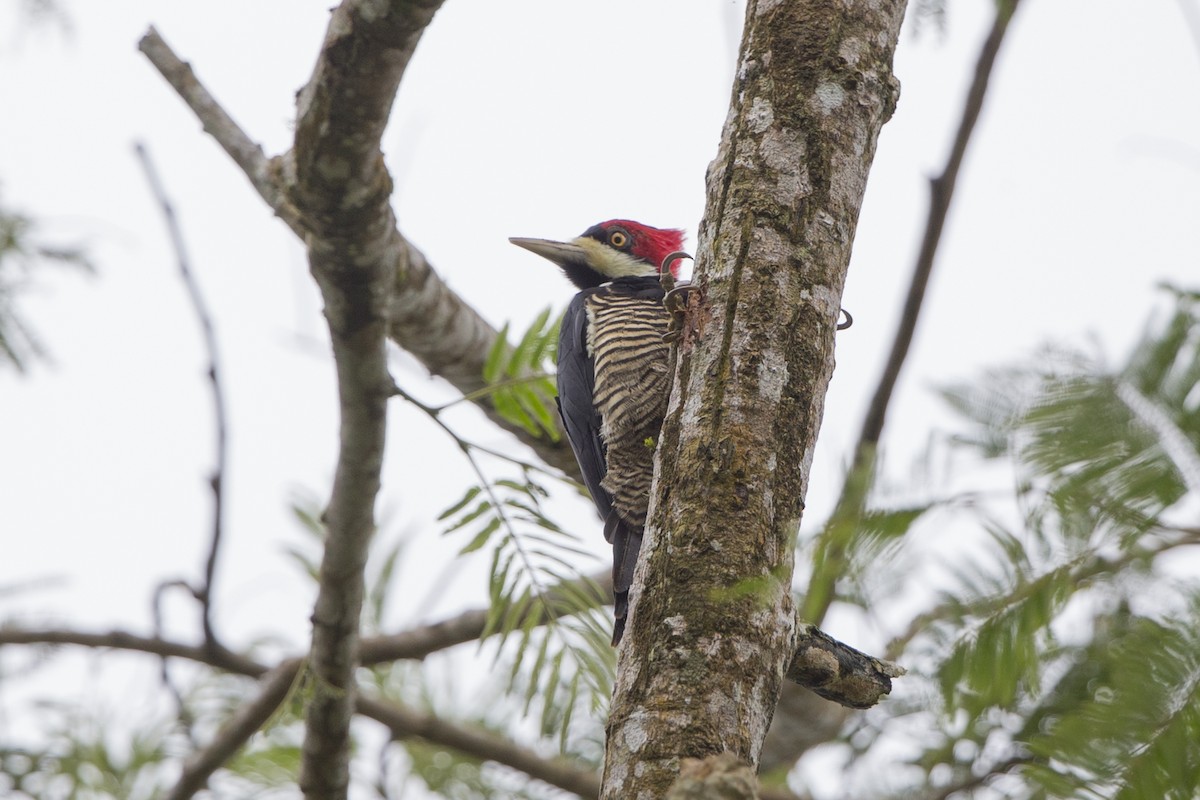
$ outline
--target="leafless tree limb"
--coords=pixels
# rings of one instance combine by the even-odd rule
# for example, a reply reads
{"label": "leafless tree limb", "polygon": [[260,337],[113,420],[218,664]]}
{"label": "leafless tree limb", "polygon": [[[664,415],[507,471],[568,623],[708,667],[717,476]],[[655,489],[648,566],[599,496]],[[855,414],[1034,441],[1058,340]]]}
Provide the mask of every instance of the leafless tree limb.
{"label": "leafless tree limb", "polygon": [[300,660],[294,659],[281,663],[261,680],[258,696],[248,703],[240,705],[237,711],[204,749],[192,754],[185,763],[180,777],[165,800],[186,800],[205,788],[210,777],[222,766],[264,725],[284,701],[296,678]]}
{"label": "leafless tree limb", "polygon": [[215,653],[209,652],[204,646],[193,646],[156,637],[147,637],[119,630],[97,633],[93,633],[64,629],[24,629],[7,626],[0,628],[0,645],[68,645],[99,649],[108,649],[140,652],[158,656],[184,659],[203,664],[237,674],[258,678],[267,672],[269,668],[247,657],[225,650]]}
{"label": "leafless tree limb", "polygon": [[[472,384],[461,388],[466,393],[482,388],[482,359],[496,333],[444,287],[419,253],[400,236],[390,207],[391,179],[383,163],[379,145],[399,81],[423,31],[441,0],[387,6],[348,0],[335,10],[313,76],[300,93],[294,150],[269,168],[260,152],[201,87],[152,29],[140,46],[202,119],[211,135],[225,137],[225,147],[266,200],[306,240],[311,268],[324,296],[337,368],[342,424],[341,447],[332,496],[325,515],[328,536],[316,609],[311,664],[317,686],[308,713],[301,786],[309,798],[344,798],[348,784],[348,737],[358,645],[358,617],[362,599],[362,568],[374,526],[373,505],[378,488],[390,379],[387,375],[384,342],[389,333],[405,339],[419,323],[419,336],[400,343],[453,381],[458,357],[464,352],[479,359],[466,373]],[[446,343],[461,348],[446,356]]]}
{"label": "leafless tree limb", "polygon": [[[435,744],[458,750],[470,756],[497,762],[564,789],[594,797],[599,778],[588,771],[557,760],[547,760],[534,752],[489,733],[387,701],[359,696],[355,702],[355,711],[388,727],[397,739],[419,737]],[[214,656],[201,647],[195,647],[165,640],[143,637],[121,631],[96,634],[56,629],[25,630],[0,627],[0,645],[71,645],[95,648],[109,648],[184,659],[254,678],[269,677],[257,700],[264,706],[269,702],[268,689],[277,690],[279,685],[290,686],[303,662],[300,658],[288,658],[272,669],[252,659],[231,653]],[[235,737],[232,733],[222,747],[228,747]]]}
{"label": "leafless tree limb", "polygon": [[[391,289],[388,335],[401,347],[413,354],[431,373],[446,380],[464,394],[478,393],[487,387],[482,378],[485,360],[498,332],[441,280],[422,252],[394,230],[391,256],[397,277]],[[216,140],[245,173],[260,196],[304,242],[313,234],[313,220],[305,219],[284,192],[286,157],[268,158],[197,79],[191,67],[173,52],[155,29],[149,29],[138,46]],[[493,421],[535,451],[546,463],[579,480],[578,466],[564,436],[555,443],[546,437],[534,437],[522,427],[507,420],[496,411],[489,395],[483,393],[473,401]]]}
{"label": "leafless tree limb", "polygon": [[397,275],[398,234],[390,203],[392,181],[383,163],[380,142],[397,86],[415,46],[440,2],[387,7],[348,0],[335,9],[312,78],[299,94],[295,146],[285,161],[284,192],[304,219],[310,269],[322,292],[336,367],[340,414],[340,445],[332,493],[323,517],[326,527],[309,663],[314,690],[307,706],[299,785],[308,800],[344,800],[349,792],[350,724],[354,714],[365,562],[375,529],[374,506],[380,487],[388,401],[394,387],[387,370],[388,300]]}
{"label": "leafless tree limb", "polygon": [[788,679],[813,691],[827,699],[847,707],[863,709],[873,706],[891,691],[891,679],[903,675],[906,671],[898,665],[877,659],[839,642],[811,624],[797,623],[797,647],[785,674]]}
{"label": "leafless tree limb", "polygon": [[[862,708],[877,702],[890,688],[889,680],[905,672],[897,665],[862,653],[836,640],[814,626],[799,624],[796,647],[786,675],[790,680],[844,706]],[[211,654],[202,646],[191,646],[157,637],[145,637],[118,630],[100,633],[92,633],[63,629],[25,629],[6,627],[0,629],[0,645],[72,645],[100,649],[113,649],[141,652],[165,658],[179,658],[207,665],[233,673],[259,678],[273,668],[227,650]],[[444,621],[388,636],[363,638],[359,658],[365,667],[403,659],[422,659],[435,652],[477,639],[482,633],[486,612],[474,609]],[[281,663],[299,661],[293,658]]]}
{"label": "leafless tree limb", "polygon": [[218,557],[223,534],[224,489],[227,464],[227,417],[215,330],[211,315],[192,270],[177,215],[145,146],[140,142],[135,144],[135,149],[153,196],[160,208],[176,258],[178,269],[201,330],[205,350],[209,361],[207,375],[213,398],[216,442],[215,451],[216,463],[210,479],[210,486],[213,493],[213,516],[208,555],[205,564],[203,584],[195,592],[202,609],[202,627],[206,647],[216,650],[221,647],[215,634],[212,619],[213,588]]}
{"label": "leafless tree limb", "polygon": [[855,452],[855,463],[861,462],[878,444],[892,394],[912,341],[963,160],[981,111],[996,60],[1019,0],[1001,0],[996,5],[996,15],[991,29],[981,48],[951,150],[941,174],[930,181],[930,207],[912,278],[895,336],[892,349],[866,415]]}
{"label": "leafless tree limb", "polygon": [[593,771],[581,768],[561,759],[547,759],[504,738],[483,730],[449,723],[435,716],[361,696],[358,707],[362,713],[386,725],[396,740],[417,737],[517,769],[537,779],[587,798],[597,797],[599,790],[599,776]]}
{"label": "leafless tree limb", "polygon": [[[100,634],[55,629],[29,630],[1,628],[0,646],[49,644],[118,649],[189,660],[262,680],[259,696],[230,722],[204,752],[190,759],[180,780],[169,797],[173,800],[182,800],[200,790],[213,773],[244,744],[280,704],[293,684],[302,661],[297,658],[286,659],[272,669],[250,659],[229,652],[215,658],[203,648],[116,631]],[[388,727],[395,739],[419,738],[521,771],[537,779],[584,797],[595,797],[599,787],[599,775],[560,760],[548,759],[499,737],[393,703],[359,696],[356,711]],[[794,795],[780,790],[763,790],[760,795],[765,800],[789,800]]]}
{"label": "leafless tree limb", "polygon": [[[194,720],[188,708],[183,693],[172,679],[170,668],[170,659],[163,654],[160,658],[159,672],[161,683],[170,695],[175,704],[178,722],[191,743],[195,745],[193,726]],[[151,599],[152,632],[154,638],[161,638],[164,630],[163,600],[170,589],[183,588],[194,600],[197,596],[196,588],[183,579],[163,581],[156,585]]]}
{"label": "leafless tree limb", "polygon": [[189,64],[179,59],[155,29],[150,27],[139,43],[139,48],[194,113],[206,132],[223,148],[249,179],[260,195],[281,219],[303,239],[305,231],[296,209],[288,204],[274,178],[272,165],[258,144],[252,141],[198,80]]}

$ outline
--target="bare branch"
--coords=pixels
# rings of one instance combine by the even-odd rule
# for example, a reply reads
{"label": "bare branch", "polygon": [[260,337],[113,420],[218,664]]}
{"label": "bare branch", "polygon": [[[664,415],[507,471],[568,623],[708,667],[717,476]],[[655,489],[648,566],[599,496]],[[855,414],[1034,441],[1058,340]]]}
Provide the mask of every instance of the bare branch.
{"label": "bare branch", "polygon": [[[355,712],[388,726],[396,739],[416,737],[457,750],[469,756],[497,762],[564,789],[589,797],[596,796],[599,780],[595,774],[560,760],[548,759],[493,734],[410,709],[393,702],[359,696],[355,702]],[[0,646],[50,644],[116,649],[186,659],[257,679],[270,674],[256,701],[259,716],[282,686],[285,695],[304,660],[297,658],[286,659],[272,669],[251,659],[228,652],[213,656],[203,648],[116,631],[98,634],[56,629],[24,630],[0,627]],[[254,732],[245,733],[252,715],[247,711],[239,728],[246,740]],[[236,737],[231,731],[221,747],[228,747]],[[205,762],[216,761],[214,753]],[[210,777],[215,768],[204,776]]]}
{"label": "bare branch", "polygon": [[394,385],[387,371],[386,347],[390,300],[404,250],[390,203],[392,181],[383,163],[380,142],[400,79],[440,0],[388,4],[345,0],[333,13],[312,78],[299,94],[295,145],[284,166],[283,191],[305,220],[310,269],[322,292],[336,366],[340,411],[340,447],[331,498],[324,515],[327,533],[313,617],[313,637],[309,663],[315,687],[306,711],[300,786],[308,800],[345,800],[349,788],[350,724],[355,705],[361,613],[368,546],[375,529],[374,504],[379,491],[388,401]]}
{"label": "bare branch", "polygon": [[893,346],[864,421],[855,455],[856,465],[873,453],[881,434],[890,400],[913,337],[958,177],[966,151],[980,114],[996,59],[1019,0],[1002,0],[996,4],[996,15],[991,29],[979,53],[973,77],[947,162],[941,174],[930,181],[930,207],[910,286],[893,341]]}
{"label": "bare branch", "polygon": [[391,703],[387,703],[360,696],[358,703],[360,712],[386,725],[396,740],[417,737],[517,769],[537,779],[587,798],[595,798],[599,792],[599,776],[590,770],[583,769],[563,759],[547,759],[508,740],[486,731],[459,725]]}
{"label": "bare branch", "polygon": [[862,709],[872,707],[891,691],[891,679],[903,675],[906,671],[898,665],[872,657],[834,639],[813,625],[797,623],[797,647],[785,674],[788,679],[813,691],[824,698],[848,707]]}
{"label": "bare branch", "polygon": [[139,42],[139,48],[191,109],[202,124],[204,129],[230,156],[248,178],[260,195],[282,220],[303,239],[304,230],[297,211],[287,203],[272,175],[271,163],[264,154],[260,146],[251,140],[197,79],[189,64],[180,60],[152,26]]}
{"label": "bare branch", "polygon": [[388,636],[373,637],[362,641],[360,653],[361,663],[366,666],[402,659],[420,660],[435,652],[478,639],[482,635],[488,614],[486,610],[478,609],[464,612],[452,618]]}
{"label": "bare branch", "polygon": [[202,627],[206,646],[214,650],[220,647],[213,628],[212,617],[212,599],[216,565],[223,534],[224,485],[227,462],[227,416],[219,364],[218,349],[212,317],[199,286],[192,272],[180,225],[172,203],[168,197],[148,152],[143,144],[139,142],[134,146],[152,193],[162,212],[181,277],[201,329],[205,350],[209,361],[207,375],[213,396],[216,444],[216,462],[210,483],[213,494],[213,517],[208,556],[206,560],[203,583],[196,593],[202,609]]}
{"label": "bare branch", "polygon": [[[345,0],[334,11],[312,77],[298,94],[295,144],[290,162],[287,188],[319,236],[329,229],[340,236],[354,215],[365,209],[376,210],[380,189],[385,199],[390,196],[390,181],[382,162],[380,143],[399,83],[421,36],[443,0],[416,0],[383,4],[366,0]],[[375,235],[382,236],[394,225],[380,226]]]}
{"label": "bare branch", "polygon": [[192,646],[155,637],[146,637],[119,630],[102,633],[92,633],[63,629],[23,629],[8,627],[0,627],[0,645],[70,645],[101,649],[110,649],[141,652],[165,658],[170,657],[185,659],[235,673],[257,678],[267,672],[268,668],[249,658],[227,650],[213,653],[203,646]]}
{"label": "bare branch", "polygon": [[[398,345],[413,354],[431,373],[446,380],[464,394],[480,393],[487,386],[482,378],[485,358],[499,334],[471,307],[442,281],[421,251],[393,229],[391,256],[396,275],[391,291],[388,334]],[[312,228],[283,193],[282,158],[268,159],[197,79],[190,66],[181,60],[152,27],[138,46],[191,109],[209,133],[237,163],[262,198],[301,239],[307,241]],[[555,442],[546,437],[536,437],[496,412],[491,396],[484,394],[473,401],[496,424],[517,437],[547,463],[579,481],[578,465],[563,435]]]}
{"label": "bare branch", "polygon": [[[142,637],[120,631],[94,634],[59,629],[27,630],[1,628],[0,646],[50,644],[117,649],[192,661],[261,680],[259,694],[233,718],[204,750],[191,757],[170,797],[174,800],[190,797],[260,728],[284,699],[303,662],[301,658],[289,658],[270,669],[256,661],[227,651],[215,656],[206,649],[155,638]],[[560,759],[546,759],[501,737],[389,702],[359,696],[354,710],[387,726],[396,739],[418,737],[480,759],[491,760],[526,773],[535,778],[584,797],[597,796],[600,777]],[[856,651],[805,625],[799,636],[800,646],[787,677],[820,692],[826,686],[829,699],[859,708],[866,705],[863,699],[878,686],[878,673],[894,677],[897,673],[891,666]],[[443,630],[471,627],[471,617],[484,612],[471,612],[443,623],[401,635],[362,641],[363,664],[378,663],[396,658],[420,658],[419,647],[431,650],[430,642]],[[762,800],[785,800],[794,796],[784,790],[760,790]],[[830,654],[842,671],[831,681]]]}
{"label": "bare branch", "polygon": [[240,705],[237,711],[203,750],[193,754],[185,764],[180,778],[167,796],[167,800],[186,800],[205,788],[210,777],[240,750],[243,745],[262,727],[283,702],[296,679],[301,660],[293,659],[280,664],[262,679],[259,694],[254,700]]}
{"label": "bare branch", "polygon": [[[177,718],[182,728],[192,745],[195,745],[193,725],[194,720],[188,709],[183,693],[176,685],[170,673],[170,659],[165,655],[160,657],[160,678],[161,682],[174,701],[177,713]],[[197,589],[183,579],[161,581],[154,589],[151,600],[152,630],[154,638],[162,638],[164,629],[163,600],[169,590],[181,588],[187,591],[194,600],[198,597]]]}

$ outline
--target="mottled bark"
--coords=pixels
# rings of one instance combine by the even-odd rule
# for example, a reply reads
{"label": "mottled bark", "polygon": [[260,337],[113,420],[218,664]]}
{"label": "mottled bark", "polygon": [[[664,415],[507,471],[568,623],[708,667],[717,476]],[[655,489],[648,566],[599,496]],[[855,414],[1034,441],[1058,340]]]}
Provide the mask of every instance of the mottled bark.
{"label": "mottled bark", "polygon": [[295,142],[281,177],[283,192],[304,222],[310,269],[322,292],[336,366],[340,413],[340,448],[331,497],[324,515],[326,539],[314,612],[312,644],[307,665],[313,688],[306,710],[300,786],[308,800],[345,800],[349,787],[350,723],[356,704],[355,670],[359,667],[359,629],[368,546],[375,529],[374,506],[379,489],[388,400],[392,393],[385,348],[389,327],[389,308],[401,243],[390,205],[392,184],[380,151],[380,141],[402,73],[441,0],[407,3],[348,0],[335,9],[312,77],[299,95]]}
{"label": "mottled bark", "polygon": [[692,324],[699,334],[685,338],[658,455],[651,516],[609,723],[603,798],[662,798],[678,776],[680,760],[727,752],[755,768],[794,648],[795,629],[790,589],[794,546],[826,390],[833,368],[833,337],[856,222],[879,131],[894,107],[898,88],[890,69],[905,0],[750,0],[729,117],[708,180],[708,202],[700,233]]}

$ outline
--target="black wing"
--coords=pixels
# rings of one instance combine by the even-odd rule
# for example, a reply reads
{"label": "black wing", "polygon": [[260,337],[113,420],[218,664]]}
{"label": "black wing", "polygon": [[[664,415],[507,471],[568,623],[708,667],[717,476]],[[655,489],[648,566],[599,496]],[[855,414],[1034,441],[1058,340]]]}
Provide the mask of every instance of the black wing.
{"label": "black wing", "polygon": [[626,520],[613,506],[613,498],[601,483],[607,471],[607,450],[600,433],[602,419],[595,405],[595,361],[588,351],[588,328],[587,309],[588,297],[597,292],[613,293],[634,298],[662,301],[663,291],[657,278],[621,278],[610,284],[578,293],[565,312],[560,331],[558,358],[558,404],[568,437],[581,469],[585,484],[604,523],[604,536],[614,547],[612,575],[615,599],[614,646],[620,641],[625,625],[628,607],[628,595],[643,535],[642,524]]}
{"label": "black wing", "polygon": [[594,404],[594,359],[588,354],[586,301],[588,292],[579,292],[572,301],[565,312],[560,331],[557,365],[558,404],[568,438],[581,469],[585,484],[602,518],[607,520],[612,511],[612,497],[599,485],[606,472],[605,447],[600,435],[601,420]]}

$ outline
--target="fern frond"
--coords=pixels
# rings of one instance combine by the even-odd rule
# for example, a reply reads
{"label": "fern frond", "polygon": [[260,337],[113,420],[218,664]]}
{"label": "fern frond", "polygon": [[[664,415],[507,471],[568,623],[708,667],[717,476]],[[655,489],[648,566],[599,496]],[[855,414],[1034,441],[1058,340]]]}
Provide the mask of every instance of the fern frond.
{"label": "fern frond", "polygon": [[[596,697],[610,693],[612,664],[607,635],[597,635],[607,624],[600,611],[604,598],[602,591],[578,572],[581,559],[594,557],[545,513],[541,503],[549,493],[526,472],[523,480],[500,479],[475,487],[441,516],[448,534],[471,536],[459,553],[463,555],[491,546],[488,588],[490,603],[481,641],[490,639],[495,646],[495,664],[503,658],[508,661],[508,679],[503,691],[517,700],[524,715],[537,713],[540,729],[550,729],[556,721],[571,721],[584,689],[592,706]],[[569,730],[560,733],[559,743],[569,741]]]}

